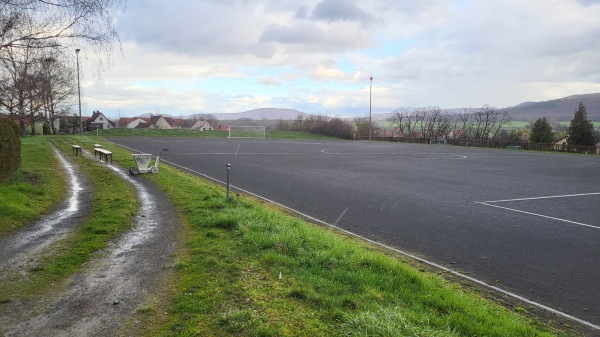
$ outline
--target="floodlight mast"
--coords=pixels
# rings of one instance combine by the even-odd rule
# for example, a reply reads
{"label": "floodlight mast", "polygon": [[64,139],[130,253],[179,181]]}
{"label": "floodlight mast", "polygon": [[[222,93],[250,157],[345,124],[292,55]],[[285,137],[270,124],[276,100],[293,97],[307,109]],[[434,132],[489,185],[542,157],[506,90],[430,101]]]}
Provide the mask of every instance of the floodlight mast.
{"label": "floodlight mast", "polygon": [[371,140],[372,128],[372,85],[373,77],[370,77],[370,90],[369,109],[369,141]]}
{"label": "floodlight mast", "polygon": [[78,49],[75,49],[77,61],[77,72],[78,92],[78,97],[79,117],[79,129],[81,135],[83,133],[82,124],[81,104],[80,82],[80,78],[79,61],[78,55],[80,51],[79,47]]}

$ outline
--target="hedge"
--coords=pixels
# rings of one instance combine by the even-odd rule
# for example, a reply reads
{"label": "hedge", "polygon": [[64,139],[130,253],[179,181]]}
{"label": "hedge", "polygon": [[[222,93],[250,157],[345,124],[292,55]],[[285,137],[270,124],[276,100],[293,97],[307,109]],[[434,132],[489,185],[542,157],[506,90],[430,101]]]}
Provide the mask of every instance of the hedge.
{"label": "hedge", "polygon": [[21,162],[21,147],[19,129],[17,125],[10,120],[0,119],[0,181],[4,181],[10,179],[20,166]]}

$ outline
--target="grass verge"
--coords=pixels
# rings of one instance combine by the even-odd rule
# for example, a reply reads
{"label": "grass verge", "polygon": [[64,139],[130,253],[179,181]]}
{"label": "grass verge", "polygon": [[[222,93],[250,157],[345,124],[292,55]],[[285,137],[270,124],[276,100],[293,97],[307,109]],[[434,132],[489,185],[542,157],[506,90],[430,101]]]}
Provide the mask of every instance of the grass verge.
{"label": "grass verge", "polygon": [[39,218],[44,213],[61,200],[65,190],[61,177],[57,172],[56,168],[58,164],[46,137],[28,137],[21,139],[22,146],[21,167],[16,173],[12,180],[0,184],[0,236],[5,235]]}
{"label": "grass verge", "polygon": [[[0,283],[0,292],[5,299],[27,298],[36,294],[54,282],[72,274],[97,251],[105,247],[109,241],[130,227],[131,219],[137,210],[134,192],[126,183],[117,178],[112,170],[91,159],[80,156],[73,158],[76,164],[82,172],[90,181],[93,197],[90,213],[83,220],[79,228],[70,236],[54,245],[50,253],[41,258],[39,262],[23,275],[5,280]],[[71,144],[78,143],[85,147],[88,141],[92,144],[88,137],[80,137],[76,139],[69,137],[56,137],[51,139],[65,155],[71,154]],[[49,150],[39,154],[38,158],[46,160],[54,155]],[[55,162],[54,167],[59,166]],[[24,148],[30,147],[26,144]]]}
{"label": "grass verge", "polygon": [[[185,251],[181,253],[176,264],[177,278],[172,286],[172,306],[163,328],[146,331],[146,335],[179,336],[393,336],[399,335],[432,336],[552,336],[554,332],[538,323],[490,302],[434,274],[410,266],[402,257],[385,254],[378,248],[292,217],[273,207],[243,196],[226,203],[223,188],[162,164],[160,174],[147,176],[166,191],[181,214],[185,229]],[[127,155],[119,154],[116,160],[131,159]]]}

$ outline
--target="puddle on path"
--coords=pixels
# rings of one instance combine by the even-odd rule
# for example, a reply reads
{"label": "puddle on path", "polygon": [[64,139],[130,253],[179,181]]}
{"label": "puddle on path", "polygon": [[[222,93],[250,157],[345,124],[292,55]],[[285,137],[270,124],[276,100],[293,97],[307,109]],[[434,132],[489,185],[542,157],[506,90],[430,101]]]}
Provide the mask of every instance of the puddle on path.
{"label": "puddle on path", "polygon": [[9,323],[5,332],[6,336],[29,336],[50,335],[73,336],[97,336],[114,335],[119,326],[143,303],[146,296],[153,291],[163,278],[170,272],[168,267],[172,264],[172,254],[175,250],[178,219],[176,211],[169,204],[159,204],[159,200],[168,200],[153,184],[140,176],[135,179],[125,173],[124,169],[108,164],[118,177],[130,183],[135,189],[140,204],[135,226],[128,232],[111,243],[100,257],[88,263],[83,271],[71,277],[66,288],[56,296],[44,303],[43,308],[27,319]]}
{"label": "puddle on path", "polygon": [[83,215],[87,213],[91,196],[83,194],[87,182],[75,172],[73,165],[54,147],[53,150],[64,170],[68,184],[68,198],[57,206],[56,210],[33,224],[14,234],[0,239],[0,271],[4,274],[6,269],[11,269],[22,268],[25,263],[31,263],[40,252],[54,242],[61,239],[71,232],[77,225]]}

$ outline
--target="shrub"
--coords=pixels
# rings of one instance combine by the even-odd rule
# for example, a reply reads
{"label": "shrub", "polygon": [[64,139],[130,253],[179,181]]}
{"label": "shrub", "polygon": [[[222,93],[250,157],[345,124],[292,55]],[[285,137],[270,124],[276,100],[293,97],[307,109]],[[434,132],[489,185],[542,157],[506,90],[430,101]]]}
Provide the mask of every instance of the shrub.
{"label": "shrub", "polygon": [[10,179],[20,166],[21,160],[21,150],[18,126],[11,121],[10,120],[0,119],[0,181],[4,181]]}

